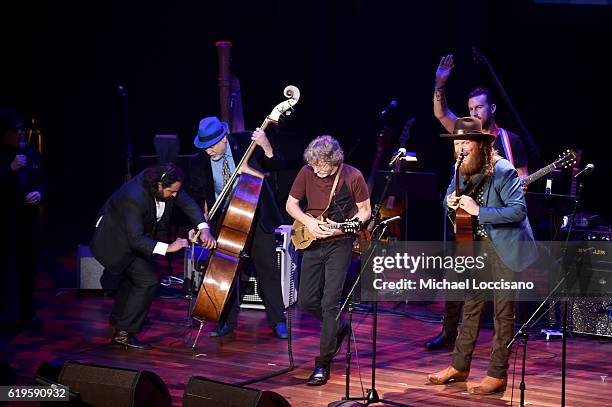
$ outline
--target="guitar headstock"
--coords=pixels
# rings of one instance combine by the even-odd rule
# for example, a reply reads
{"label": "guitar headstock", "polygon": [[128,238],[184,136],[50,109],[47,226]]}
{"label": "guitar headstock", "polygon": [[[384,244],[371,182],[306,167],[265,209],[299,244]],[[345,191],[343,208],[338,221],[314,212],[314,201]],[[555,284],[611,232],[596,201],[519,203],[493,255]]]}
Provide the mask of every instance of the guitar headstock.
{"label": "guitar headstock", "polygon": [[564,153],[560,154],[558,159],[555,160],[553,164],[554,168],[567,168],[571,166],[575,163],[577,158],[576,153],[575,151],[571,149],[567,149]]}
{"label": "guitar headstock", "polygon": [[362,226],[362,222],[359,220],[347,220],[341,224],[340,225],[340,229],[345,233],[356,233],[360,230]]}
{"label": "guitar headstock", "polygon": [[403,148],[410,137],[410,131],[413,124],[415,120],[414,118],[409,118],[406,122],[403,129],[399,139],[399,146]]}
{"label": "guitar headstock", "polygon": [[462,164],[464,160],[467,155],[464,150],[463,147],[457,157],[456,164],[456,168],[458,169]]}

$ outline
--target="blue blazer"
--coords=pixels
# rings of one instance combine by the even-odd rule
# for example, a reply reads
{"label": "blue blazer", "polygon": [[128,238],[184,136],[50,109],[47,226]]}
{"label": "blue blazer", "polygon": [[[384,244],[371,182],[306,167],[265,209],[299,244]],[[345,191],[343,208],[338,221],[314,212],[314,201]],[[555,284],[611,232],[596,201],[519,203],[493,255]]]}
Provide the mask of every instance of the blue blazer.
{"label": "blue blazer", "polygon": [[[518,272],[522,271],[536,260],[538,256],[537,248],[527,216],[527,209],[521,181],[516,170],[508,160],[502,158],[496,162],[493,176],[486,178],[483,182],[485,205],[480,207],[478,219],[479,224],[484,224],[491,242],[495,248],[497,254],[503,263],[512,270]],[[443,206],[447,209],[447,198],[455,189],[455,181],[454,176],[444,197]],[[460,174],[460,183],[463,184],[463,178]]]}

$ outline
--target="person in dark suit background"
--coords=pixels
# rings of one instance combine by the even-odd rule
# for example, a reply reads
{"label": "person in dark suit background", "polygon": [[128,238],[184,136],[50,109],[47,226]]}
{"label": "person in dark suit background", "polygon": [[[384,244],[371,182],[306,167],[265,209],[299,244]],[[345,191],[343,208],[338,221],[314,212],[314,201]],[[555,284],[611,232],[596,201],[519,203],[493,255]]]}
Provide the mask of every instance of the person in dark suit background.
{"label": "person in dark suit background", "polygon": [[35,273],[37,265],[41,231],[40,216],[40,206],[46,199],[47,185],[46,178],[42,168],[42,158],[38,151],[27,146],[24,140],[25,133],[23,116],[11,108],[0,109],[0,184],[3,190],[3,208],[0,229],[5,235],[10,234],[11,238],[2,245],[2,258],[3,284],[0,293],[2,309],[0,319],[16,324],[19,328],[41,328],[42,322],[36,317],[35,296]]}
{"label": "person in dark suit background", "polygon": [[[194,146],[203,150],[192,158],[185,183],[185,189],[206,211],[211,208],[252,141],[261,148],[256,148],[249,162],[251,167],[262,172],[281,170],[284,164],[281,156],[274,150],[265,133],[259,129],[251,133],[243,133],[229,134],[228,125],[215,117],[207,117],[200,121],[198,134],[194,138]],[[280,211],[268,182],[264,179],[259,201],[252,228],[252,243],[248,252],[254,264],[257,273],[261,296],[265,306],[268,321],[277,337],[285,340],[288,336],[285,320],[280,278],[276,265],[275,240],[274,230],[282,223]],[[228,301],[228,305],[211,336],[224,336],[235,330],[237,323],[238,298],[235,288]]]}
{"label": "person in dark suit background", "polygon": [[[153,255],[163,255],[179,251],[188,245],[188,240],[178,237],[173,243],[169,244],[158,241],[158,237],[166,235],[173,206],[178,206],[188,217],[192,224],[200,230],[199,238],[206,247],[213,248],[216,243],[205,220],[202,211],[190,196],[181,189],[184,178],[184,172],[173,163],[149,167],[119,188],[106,202],[98,216],[91,244],[91,249],[94,256],[109,272],[122,275],[110,318],[115,330],[112,341],[123,346],[147,350],[152,346],[137,339],[134,335],[140,331],[157,289],[158,281]],[[195,232],[191,229],[189,238],[194,240]]]}

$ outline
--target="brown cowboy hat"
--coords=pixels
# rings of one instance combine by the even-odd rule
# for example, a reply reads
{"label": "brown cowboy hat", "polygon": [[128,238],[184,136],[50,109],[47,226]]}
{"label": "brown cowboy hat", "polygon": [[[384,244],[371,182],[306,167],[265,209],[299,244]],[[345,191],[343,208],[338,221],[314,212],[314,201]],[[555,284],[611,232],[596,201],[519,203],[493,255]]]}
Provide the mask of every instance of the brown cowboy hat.
{"label": "brown cowboy hat", "polygon": [[491,134],[483,132],[481,120],[474,117],[461,117],[456,120],[452,134],[441,134],[440,137],[444,139],[457,140],[464,140],[487,141],[492,142],[495,140],[495,136]]}

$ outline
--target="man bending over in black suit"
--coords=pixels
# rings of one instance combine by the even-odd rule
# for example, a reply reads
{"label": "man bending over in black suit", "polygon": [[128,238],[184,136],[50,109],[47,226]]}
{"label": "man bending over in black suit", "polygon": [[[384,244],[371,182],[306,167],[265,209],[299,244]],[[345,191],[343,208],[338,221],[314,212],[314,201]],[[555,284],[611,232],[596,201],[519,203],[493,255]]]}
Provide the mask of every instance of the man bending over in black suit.
{"label": "man bending over in black suit", "polygon": [[[112,341],[123,346],[146,350],[151,349],[151,345],[137,339],[134,335],[140,331],[155,294],[158,283],[158,278],[153,260],[153,254],[164,256],[188,246],[188,240],[179,237],[171,244],[161,242],[155,239],[164,234],[167,229],[172,209],[176,205],[188,216],[192,224],[201,231],[199,237],[206,248],[214,247],[216,242],[209,230],[201,209],[187,193],[180,191],[184,177],[184,172],[173,164],[151,166],[120,187],[106,202],[99,214],[91,245],[92,252],[97,260],[112,273],[121,274],[121,279],[110,318],[115,330]],[[194,239],[195,232],[191,229],[189,238]]]}

